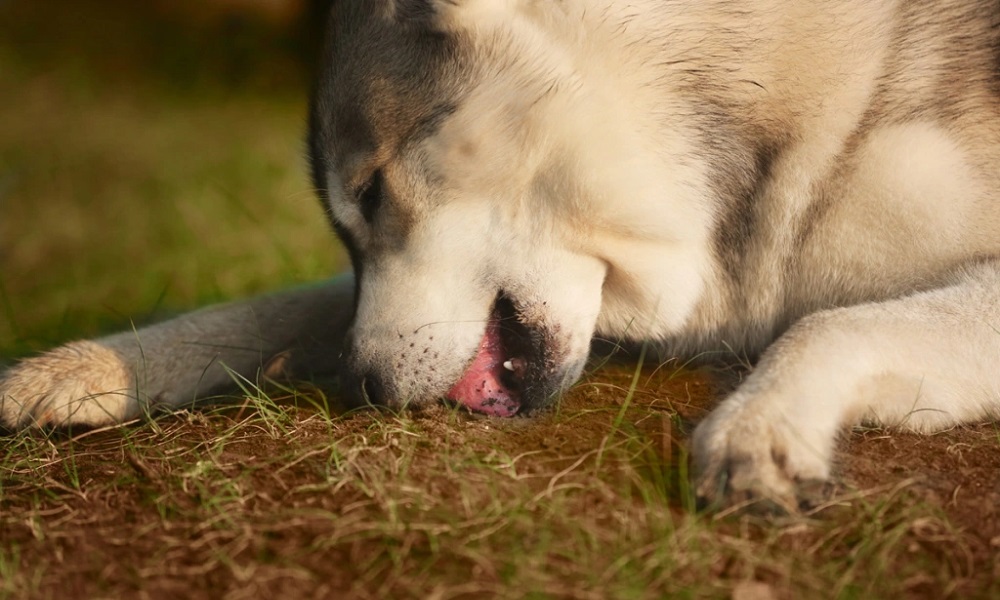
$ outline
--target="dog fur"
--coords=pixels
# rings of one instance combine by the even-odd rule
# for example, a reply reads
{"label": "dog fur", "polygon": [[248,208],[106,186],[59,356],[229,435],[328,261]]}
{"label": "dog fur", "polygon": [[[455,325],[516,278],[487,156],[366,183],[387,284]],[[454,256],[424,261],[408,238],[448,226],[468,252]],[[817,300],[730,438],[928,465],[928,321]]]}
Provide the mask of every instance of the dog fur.
{"label": "dog fur", "polygon": [[[0,379],[0,420],[12,426],[104,424],[195,401],[237,376],[254,377],[264,364],[296,376],[339,368],[355,401],[401,406],[450,397],[476,411],[502,415],[543,406],[578,379],[594,337],[650,343],[667,355],[733,354],[761,357],[754,371],[696,430],[692,442],[700,495],[707,500],[767,497],[793,509],[800,483],[827,479],[838,431],[864,421],[928,431],[992,416],[1000,403],[1000,153],[1000,4],[994,0],[619,1],[607,0],[341,0],[332,9],[324,67],[314,95],[309,137],[314,179],[332,223],[351,253],[355,273],[327,284],[202,311],[136,332],[73,344],[22,362]],[[476,364],[505,358],[512,376],[489,370],[490,390],[468,387]]]}

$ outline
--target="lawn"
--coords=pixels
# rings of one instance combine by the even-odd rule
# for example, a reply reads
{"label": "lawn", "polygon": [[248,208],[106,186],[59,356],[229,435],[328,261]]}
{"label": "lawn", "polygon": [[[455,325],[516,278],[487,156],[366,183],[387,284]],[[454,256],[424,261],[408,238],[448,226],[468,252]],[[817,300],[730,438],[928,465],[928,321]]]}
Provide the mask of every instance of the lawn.
{"label": "lawn", "polygon": [[[686,436],[733,374],[683,368],[676,360],[597,362],[555,410],[529,418],[480,418],[444,405],[401,414],[339,411],[336,391],[305,383],[259,390],[248,386],[217,406],[117,428],[78,434],[10,434],[0,438],[0,598],[459,598],[985,598],[1000,595],[1000,478],[1000,432],[993,423],[922,437],[881,430],[857,430],[845,434],[831,501],[794,518],[698,512],[688,486]],[[119,329],[210,303],[321,278],[346,267],[345,256],[333,239],[307,181],[302,140],[308,78],[281,36],[261,33],[254,43],[279,50],[255,53],[253,44],[212,43],[212,28],[191,32],[109,2],[0,2],[0,249],[0,356],[9,360],[67,340]]]}

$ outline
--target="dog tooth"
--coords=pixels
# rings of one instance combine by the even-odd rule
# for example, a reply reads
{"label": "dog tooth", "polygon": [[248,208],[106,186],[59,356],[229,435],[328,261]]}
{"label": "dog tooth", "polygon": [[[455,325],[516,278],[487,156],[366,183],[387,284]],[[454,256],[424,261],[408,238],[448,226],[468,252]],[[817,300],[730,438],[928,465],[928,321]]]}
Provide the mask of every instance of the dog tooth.
{"label": "dog tooth", "polygon": [[512,372],[516,369],[514,369],[513,361],[512,360],[508,360],[503,363],[503,367],[507,370]]}

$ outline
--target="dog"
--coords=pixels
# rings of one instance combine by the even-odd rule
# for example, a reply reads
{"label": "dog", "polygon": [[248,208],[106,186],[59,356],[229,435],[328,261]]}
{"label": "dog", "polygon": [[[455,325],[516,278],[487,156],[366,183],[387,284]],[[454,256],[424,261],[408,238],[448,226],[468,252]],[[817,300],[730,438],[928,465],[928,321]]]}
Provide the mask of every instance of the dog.
{"label": "dog", "polygon": [[323,67],[313,96],[308,140],[315,185],[333,227],[350,252],[354,272],[324,283],[196,312],[134,332],[69,344],[11,367],[0,381],[0,420],[9,427],[113,424],[214,394],[240,376],[311,376],[341,370],[343,388],[355,404],[414,406],[447,398],[476,412],[505,417],[543,407],[578,380],[595,338],[639,342],[676,356],[721,352],[760,358],[753,372],[695,430],[691,441],[698,495],[709,502],[764,498],[795,508],[803,483],[828,480],[838,432],[867,421],[925,432],[991,417],[1000,406],[1000,92],[1000,4],[994,0],[621,1],[603,0],[337,0],[331,12]]}

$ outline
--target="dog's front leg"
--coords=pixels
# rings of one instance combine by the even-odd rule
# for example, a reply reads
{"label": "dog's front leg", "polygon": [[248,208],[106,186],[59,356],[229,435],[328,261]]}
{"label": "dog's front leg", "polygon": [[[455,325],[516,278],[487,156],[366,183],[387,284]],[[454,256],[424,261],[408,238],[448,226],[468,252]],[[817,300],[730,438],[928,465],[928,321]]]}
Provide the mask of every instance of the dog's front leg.
{"label": "dog's front leg", "polygon": [[945,287],[886,302],[836,309],[813,314],[796,324],[770,348],[750,377],[697,428],[692,439],[699,496],[710,503],[732,503],[760,499],[776,502],[788,511],[798,508],[804,483],[829,479],[836,438],[842,427],[868,422],[926,432],[993,415],[1000,404],[1000,263],[988,262],[961,270]]}
{"label": "dog's front leg", "polygon": [[208,308],[147,327],[94,340],[72,342],[21,362],[0,375],[0,425],[16,428],[36,426],[103,425],[118,423],[164,408],[176,408],[235,387],[235,377],[255,382],[262,376],[307,377],[319,371],[334,371],[352,309],[354,293],[354,278],[348,274],[327,282]]}

